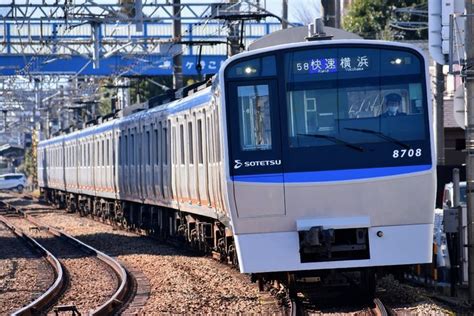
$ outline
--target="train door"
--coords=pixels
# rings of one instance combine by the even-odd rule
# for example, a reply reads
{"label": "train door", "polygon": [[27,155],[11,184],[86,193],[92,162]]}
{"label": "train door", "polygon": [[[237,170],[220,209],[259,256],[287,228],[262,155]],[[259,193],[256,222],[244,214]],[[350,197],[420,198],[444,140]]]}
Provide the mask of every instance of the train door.
{"label": "train door", "polygon": [[115,122],[114,134],[114,138],[113,145],[114,149],[113,152],[114,180],[114,186],[116,197],[117,199],[123,194],[122,191],[123,189],[121,185],[122,176],[123,162],[122,148],[124,140],[122,134],[120,126]]}
{"label": "train door", "polygon": [[153,162],[154,166],[153,170],[154,180],[153,187],[156,200],[162,201],[164,199],[163,195],[163,191],[161,190],[163,178],[162,175],[162,163],[163,163],[161,151],[162,147],[161,140],[162,122],[157,119],[153,126],[153,139],[152,143],[153,151]]}
{"label": "train door", "polygon": [[187,134],[186,132],[187,140],[186,144],[188,156],[187,157],[188,161],[187,162],[187,187],[189,199],[191,204],[197,204],[199,200],[197,192],[197,169],[196,165],[197,165],[195,152],[196,148],[195,141],[195,117],[194,113],[191,113],[188,119],[187,124]]}
{"label": "train door", "polygon": [[127,126],[128,132],[128,141],[126,154],[127,160],[126,174],[127,178],[125,179],[124,180],[126,184],[128,197],[131,198],[133,195],[133,190],[134,186],[133,179],[132,174],[133,176],[134,154],[134,135],[133,130],[134,129],[129,126]]}
{"label": "train door", "polygon": [[215,189],[214,182],[215,178],[214,171],[214,146],[212,130],[211,121],[211,113],[210,111],[206,113],[205,121],[206,131],[206,145],[207,149],[206,151],[208,170],[208,181],[209,203],[211,207],[215,207]]}
{"label": "train door", "polygon": [[144,180],[146,187],[146,191],[143,198],[149,199],[154,199],[153,188],[153,182],[154,180],[152,155],[153,151],[152,144],[153,126],[150,120],[146,124],[144,134],[144,156],[145,154],[144,161]]}
{"label": "train door", "polygon": [[105,147],[104,151],[105,157],[104,156],[105,163],[106,181],[106,191],[110,194],[112,186],[111,179],[111,164],[110,160],[111,152],[111,132],[107,132],[104,145]]}
{"label": "train door", "polygon": [[178,161],[179,169],[178,173],[179,177],[177,181],[178,190],[180,199],[180,202],[189,202],[188,181],[188,173],[187,169],[189,161],[187,153],[187,149],[186,142],[187,138],[186,131],[187,130],[186,125],[187,125],[186,116],[180,118],[178,129],[177,128],[179,146],[178,153]]}
{"label": "train door", "polygon": [[70,150],[69,144],[68,142],[64,142],[63,149],[64,154],[63,169],[64,174],[63,181],[66,190],[67,189],[68,189],[70,185],[69,182],[71,178],[69,176],[69,148]]}
{"label": "train door", "polygon": [[105,179],[104,174],[105,176],[104,169],[104,155],[103,157],[104,149],[103,151],[104,145],[104,135],[99,134],[97,135],[96,133],[95,142],[95,147],[96,151],[95,158],[96,156],[94,167],[95,174],[94,185],[96,191],[99,192],[103,192]]}
{"label": "train door", "polygon": [[279,108],[277,82],[276,80],[254,80],[251,84],[247,81],[231,82],[228,86],[227,110],[229,142],[229,164],[230,172],[234,185],[234,196],[238,217],[253,217],[285,214],[284,188],[281,145]]}
{"label": "train door", "polygon": [[204,149],[205,143],[205,135],[204,130],[205,126],[203,122],[205,122],[205,115],[203,111],[199,111],[196,116],[196,154],[197,176],[197,182],[199,201],[200,204],[205,206],[209,204],[208,189],[207,163],[205,165],[205,153]]}
{"label": "train door", "polygon": [[179,143],[178,133],[179,125],[177,120],[173,120],[171,124],[171,135],[172,139],[171,144],[171,148],[172,152],[171,157],[172,157],[171,162],[172,166],[171,175],[171,190],[173,198],[176,202],[180,202],[180,193],[178,189],[179,169],[179,161],[178,157]]}
{"label": "train door", "polygon": [[160,126],[161,130],[160,133],[161,143],[160,141],[161,147],[160,152],[161,156],[160,173],[161,183],[160,181],[161,187],[161,191],[163,195],[163,199],[172,199],[171,191],[170,187],[171,183],[171,174],[169,166],[171,164],[170,159],[171,145],[169,140],[171,139],[170,132],[171,125],[165,120],[163,120]]}
{"label": "train door", "polygon": [[136,189],[135,187],[137,198],[141,200],[142,200],[144,195],[144,186],[142,182],[142,168],[143,162],[142,164],[143,156],[143,135],[144,131],[142,130],[143,126],[140,124],[141,120],[139,120],[136,129],[137,132],[135,138],[136,136],[136,165],[135,169],[136,175]]}
{"label": "train door", "polygon": [[213,203],[216,210],[220,209],[219,196],[219,190],[218,185],[219,177],[217,153],[218,153],[218,141],[216,137],[217,136],[216,131],[217,125],[216,127],[214,123],[215,111],[215,107],[210,113],[209,120],[211,140],[212,145],[211,148],[211,157],[212,165],[211,163],[212,177],[211,176],[212,181]]}
{"label": "train door", "polygon": [[90,137],[91,143],[91,150],[92,154],[91,155],[90,168],[92,176],[91,179],[91,189],[93,190],[92,194],[96,196],[97,195],[98,181],[97,181],[100,176],[98,172],[99,158],[99,139],[94,135]]}
{"label": "train door", "polygon": [[138,148],[137,143],[137,128],[135,127],[131,127],[130,132],[131,130],[130,137],[130,152],[129,150],[130,159],[129,170],[131,178],[130,179],[130,196],[135,199],[138,194],[137,193],[138,188],[137,181],[137,175],[136,171],[137,157],[138,156],[137,152]]}
{"label": "train door", "polygon": [[113,155],[112,152],[113,148],[112,144],[113,138],[113,130],[107,133],[106,142],[105,156],[106,161],[107,181],[107,189],[110,194],[113,190],[113,172],[112,163],[113,165],[112,159]]}

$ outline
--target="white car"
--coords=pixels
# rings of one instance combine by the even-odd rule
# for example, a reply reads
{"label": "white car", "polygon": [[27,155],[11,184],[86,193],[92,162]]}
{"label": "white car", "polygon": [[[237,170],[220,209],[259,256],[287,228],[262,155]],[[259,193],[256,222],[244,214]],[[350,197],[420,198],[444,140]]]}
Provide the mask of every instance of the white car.
{"label": "white car", "polygon": [[21,193],[26,185],[26,178],[24,174],[18,173],[13,173],[11,174],[6,174],[0,175],[0,190],[4,190],[15,189]]}

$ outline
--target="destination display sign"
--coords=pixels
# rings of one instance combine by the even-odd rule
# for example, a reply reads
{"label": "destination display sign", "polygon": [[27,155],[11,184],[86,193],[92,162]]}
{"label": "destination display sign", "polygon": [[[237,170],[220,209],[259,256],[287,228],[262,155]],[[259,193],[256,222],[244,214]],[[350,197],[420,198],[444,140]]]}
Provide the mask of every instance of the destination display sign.
{"label": "destination display sign", "polygon": [[338,58],[334,57],[324,58],[312,58],[302,61],[297,61],[293,63],[293,74],[320,74],[340,72],[351,72],[364,71],[369,69],[370,61],[369,57],[365,55],[361,56],[357,56],[343,57]]}

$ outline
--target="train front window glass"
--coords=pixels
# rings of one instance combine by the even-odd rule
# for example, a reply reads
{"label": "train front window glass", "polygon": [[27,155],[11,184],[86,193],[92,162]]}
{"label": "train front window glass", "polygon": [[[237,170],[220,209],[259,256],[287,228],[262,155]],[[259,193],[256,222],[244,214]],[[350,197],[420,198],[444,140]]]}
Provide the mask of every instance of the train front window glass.
{"label": "train front window glass", "polygon": [[289,146],[294,148],[303,147],[334,146],[352,144],[365,144],[369,143],[417,141],[426,139],[426,118],[424,114],[426,105],[423,93],[419,59],[410,53],[380,49],[344,49],[313,50],[286,54],[286,75]]}
{"label": "train front window glass", "polygon": [[239,119],[240,141],[240,146],[242,151],[269,150],[272,148],[271,137],[271,126],[269,89],[268,85],[248,85],[246,86],[239,86],[237,90]]}

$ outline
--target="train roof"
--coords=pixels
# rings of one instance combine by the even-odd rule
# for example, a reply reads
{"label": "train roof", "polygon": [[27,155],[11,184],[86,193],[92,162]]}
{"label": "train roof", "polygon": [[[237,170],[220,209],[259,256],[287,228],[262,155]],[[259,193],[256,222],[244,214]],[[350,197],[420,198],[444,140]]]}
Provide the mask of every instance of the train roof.
{"label": "train roof", "polygon": [[[284,29],[271,33],[256,40],[249,45],[248,50],[250,51],[262,48],[270,47],[283,44],[295,43],[299,43],[306,42],[306,38],[308,35],[308,26],[301,26],[299,27],[295,27]],[[340,40],[359,39],[363,39],[359,35],[339,29],[325,26],[324,30],[328,36],[332,36],[333,40]]]}
{"label": "train roof", "polygon": [[65,135],[61,135],[39,142],[38,147],[42,147],[68,141],[77,138],[87,137],[88,136],[113,129],[115,125],[121,126],[130,122],[146,116],[162,112],[168,114],[173,114],[178,112],[187,110],[205,103],[209,102],[211,98],[211,87],[208,87],[184,98],[172,101],[156,107],[135,113],[128,116],[118,118],[96,125],[88,127],[84,129],[75,131]]}

